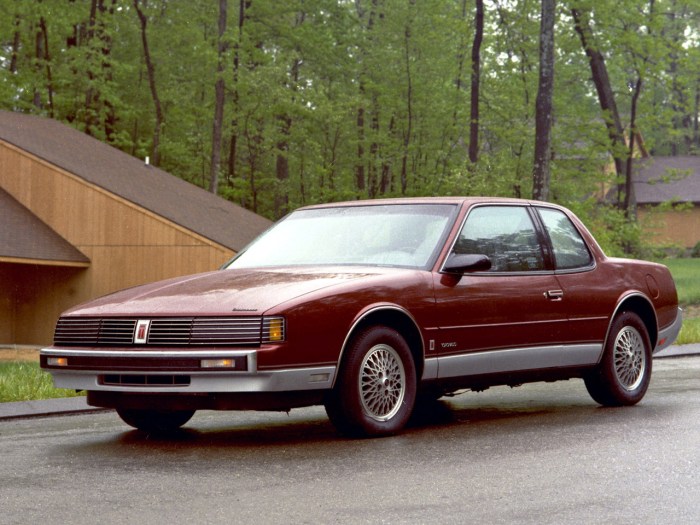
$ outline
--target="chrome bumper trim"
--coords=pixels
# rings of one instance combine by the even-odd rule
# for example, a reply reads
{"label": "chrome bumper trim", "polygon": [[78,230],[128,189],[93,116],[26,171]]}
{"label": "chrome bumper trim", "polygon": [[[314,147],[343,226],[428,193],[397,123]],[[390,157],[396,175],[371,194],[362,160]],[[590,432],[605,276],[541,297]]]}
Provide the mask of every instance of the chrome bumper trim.
{"label": "chrome bumper trim", "polygon": [[117,349],[111,350],[101,350],[97,351],[90,349],[60,348],[52,347],[40,349],[40,356],[53,357],[91,357],[98,358],[103,357],[116,358],[128,358],[137,360],[139,358],[174,358],[197,359],[215,358],[238,357],[247,357],[248,366],[250,371],[257,371],[257,351],[253,350],[207,350],[203,349],[191,350],[121,350]]}
{"label": "chrome bumper trim", "polygon": [[[48,357],[130,357],[136,360],[140,356],[145,358],[162,357],[207,359],[205,358],[244,356],[248,358],[249,370],[243,371],[207,369],[190,371],[156,370],[142,371],[116,371],[108,369],[90,370],[63,369],[53,367],[44,370],[53,375],[54,385],[58,388],[85,390],[121,392],[168,393],[261,392],[280,392],[331,389],[336,373],[336,366],[325,366],[262,371],[257,370],[257,354],[255,350],[241,351],[215,350],[211,351],[202,350],[192,351],[139,351],[137,357],[133,351],[110,350],[98,352],[91,350],[46,348],[41,350],[40,355]],[[187,376],[191,379],[188,385],[162,385],[135,386],[103,385],[100,381],[101,376],[114,374],[130,374],[154,376]]]}
{"label": "chrome bumper trim", "polygon": [[100,383],[100,376],[112,373],[108,371],[82,371],[50,369],[56,387],[79,390],[152,393],[187,393],[246,392],[276,392],[330,389],[336,372],[335,367],[317,367],[313,368],[280,370],[253,373],[217,372],[149,372],[148,375],[180,375],[189,376],[191,382],[187,385],[168,385],[130,386],[104,385]]}

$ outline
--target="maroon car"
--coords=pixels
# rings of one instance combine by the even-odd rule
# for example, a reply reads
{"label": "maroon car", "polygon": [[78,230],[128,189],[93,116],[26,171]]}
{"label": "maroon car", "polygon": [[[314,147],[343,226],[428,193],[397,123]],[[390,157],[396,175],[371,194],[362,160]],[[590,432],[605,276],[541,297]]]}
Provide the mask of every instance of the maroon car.
{"label": "maroon car", "polygon": [[534,381],[582,378],[592,399],[605,406],[633,405],[643,398],[650,382],[652,354],[674,342],[682,323],[674,282],[667,268],[655,263],[607,257],[580,221],[569,210],[547,203],[508,199],[455,197],[362,201],[313,206],[297,210],[274,225],[221,270],[159,282],[122,291],[69,310],[57,322],[53,347],[41,350],[41,366],[52,374],[57,387],[86,390],[89,405],[114,408],[127,424],[146,431],[165,431],[183,426],[197,410],[285,410],[323,403],[332,423],[345,435],[386,435],[402,430],[419,398],[437,398],[463,389],[482,390],[494,385],[516,385]]}

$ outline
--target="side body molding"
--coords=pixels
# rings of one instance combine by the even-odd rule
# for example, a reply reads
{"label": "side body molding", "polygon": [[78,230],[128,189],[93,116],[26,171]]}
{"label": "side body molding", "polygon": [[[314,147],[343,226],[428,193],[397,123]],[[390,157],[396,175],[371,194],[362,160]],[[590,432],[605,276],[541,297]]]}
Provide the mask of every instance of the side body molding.
{"label": "side body molding", "polygon": [[[438,379],[533,370],[538,369],[589,366],[597,364],[602,356],[603,346],[599,344],[579,344],[575,345],[560,345],[483,351],[437,358],[436,368],[434,377]],[[432,379],[424,375],[423,379]]]}

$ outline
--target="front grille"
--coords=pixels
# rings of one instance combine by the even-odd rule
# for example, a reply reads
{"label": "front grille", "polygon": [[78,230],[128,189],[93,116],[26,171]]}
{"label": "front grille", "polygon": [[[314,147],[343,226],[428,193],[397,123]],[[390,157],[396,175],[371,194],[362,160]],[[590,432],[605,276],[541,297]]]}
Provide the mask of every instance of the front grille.
{"label": "front grille", "polygon": [[193,323],[191,335],[191,344],[206,345],[215,345],[225,341],[229,344],[243,344],[254,339],[259,343],[261,336],[261,318],[200,318]]}
{"label": "front grille", "polygon": [[136,320],[114,319],[104,319],[101,323],[98,335],[97,343],[104,345],[122,345],[131,343],[133,339],[136,322]]}
{"label": "front grille", "polygon": [[100,329],[101,323],[101,319],[84,319],[80,318],[70,319],[60,318],[57,324],[54,337],[54,343],[57,345],[68,344],[83,345],[81,344],[91,345],[96,344],[99,338]]}
{"label": "front grille", "polygon": [[176,345],[185,345],[190,344],[190,338],[194,319],[190,318],[182,319],[154,319],[151,322],[147,343],[153,345],[161,345],[165,346]]}
{"label": "front grille", "polygon": [[[177,318],[156,318],[151,320],[145,346],[259,346],[262,342],[267,343],[273,341],[278,342],[284,339],[284,322],[282,318],[265,318],[259,317],[199,317]],[[55,330],[54,345],[59,346],[134,346],[135,329],[139,319],[117,318],[79,318],[65,317],[59,319]],[[281,335],[270,340],[271,326],[275,326]]]}

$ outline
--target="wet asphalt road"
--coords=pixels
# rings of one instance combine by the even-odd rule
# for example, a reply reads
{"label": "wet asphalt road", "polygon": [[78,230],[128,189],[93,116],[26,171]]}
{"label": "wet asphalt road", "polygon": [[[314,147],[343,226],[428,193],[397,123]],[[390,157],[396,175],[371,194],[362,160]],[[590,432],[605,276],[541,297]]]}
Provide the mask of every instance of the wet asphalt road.
{"label": "wet asphalt road", "polygon": [[581,381],[494,388],[482,393],[468,393],[427,408],[401,436],[370,440],[349,440],[338,437],[321,408],[295,410],[288,414],[199,412],[183,431],[168,440],[131,431],[112,413],[0,421],[0,524],[193,523],[666,523],[700,523],[700,356],[655,361],[652,385],[645,399],[636,408],[600,409],[590,400]]}

